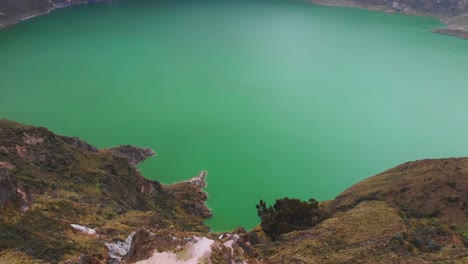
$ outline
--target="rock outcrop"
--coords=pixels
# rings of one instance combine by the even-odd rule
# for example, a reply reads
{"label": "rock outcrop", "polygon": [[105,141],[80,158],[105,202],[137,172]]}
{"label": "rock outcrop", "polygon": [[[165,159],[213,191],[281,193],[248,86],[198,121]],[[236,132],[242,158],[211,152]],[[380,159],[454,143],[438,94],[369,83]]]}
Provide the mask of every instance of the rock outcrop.
{"label": "rock outcrop", "polygon": [[105,244],[108,249],[110,258],[112,262],[119,262],[126,256],[127,256],[130,251],[132,244],[134,236],[135,236],[136,232],[132,232],[124,241],[106,242]]}

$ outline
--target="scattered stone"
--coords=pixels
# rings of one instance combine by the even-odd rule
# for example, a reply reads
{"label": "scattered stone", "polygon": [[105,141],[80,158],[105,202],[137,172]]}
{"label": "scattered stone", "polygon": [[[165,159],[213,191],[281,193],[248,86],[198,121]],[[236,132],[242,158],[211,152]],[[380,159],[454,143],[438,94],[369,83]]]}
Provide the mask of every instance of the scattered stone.
{"label": "scattered stone", "polygon": [[26,147],[18,145],[15,146],[15,147],[17,151],[18,156],[23,157],[21,158],[25,158],[27,153],[27,151]]}
{"label": "scattered stone", "polygon": [[73,229],[83,233],[87,235],[96,235],[97,233],[95,229],[90,228],[83,226],[75,224],[71,224],[71,226]]}
{"label": "scattered stone", "polygon": [[36,145],[36,144],[44,142],[44,139],[39,137],[35,137],[30,135],[25,132],[23,132],[23,136],[22,139],[26,144],[31,145]]}
{"label": "scattered stone", "polygon": [[198,237],[194,236],[191,240],[192,242],[187,243],[182,250],[177,253],[171,252],[155,252],[149,259],[143,260],[136,262],[136,264],[151,264],[155,263],[174,264],[188,264],[207,263],[212,251],[211,248],[215,241],[211,239],[204,237]]}
{"label": "scattered stone", "polygon": [[0,161],[0,168],[5,168],[9,170],[14,169],[15,167],[15,166],[8,162],[2,161]]}

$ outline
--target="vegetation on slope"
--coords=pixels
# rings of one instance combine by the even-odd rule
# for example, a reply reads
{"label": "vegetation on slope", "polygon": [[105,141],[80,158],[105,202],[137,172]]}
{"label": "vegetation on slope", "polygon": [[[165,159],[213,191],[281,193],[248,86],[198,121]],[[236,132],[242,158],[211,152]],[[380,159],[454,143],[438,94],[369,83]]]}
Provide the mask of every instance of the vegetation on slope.
{"label": "vegetation on slope", "polygon": [[330,217],[312,228],[305,230],[292,232],[279,236],[278,241],[273,243],[268,240],[259,241],[254,247],[266,263],[468,263],[468,242],[467,238],[468,222],[468,158],[454,159],[426,160],[407,163],[367,179],[353,186],[325,205],[326,210]]}

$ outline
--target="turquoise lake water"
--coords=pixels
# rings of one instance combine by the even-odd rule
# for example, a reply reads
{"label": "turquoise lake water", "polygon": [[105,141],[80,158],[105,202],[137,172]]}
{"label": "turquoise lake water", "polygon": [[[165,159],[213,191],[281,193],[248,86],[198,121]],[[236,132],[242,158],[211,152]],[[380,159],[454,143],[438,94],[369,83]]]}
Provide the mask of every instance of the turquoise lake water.
{"label": "turquoise lake water", "polygon": [[468,156],[468,41],[431,33],[431,29],[442,26],[436,19],[320,6],[302,2],[288,1],[189,1],[180,2],[122,1],[118,4],[100,4],[67,8],[25,22],[0,32],[0,117],[47,127],[57,133],[79,137],[98,147],[128,144],[150,147],[159,154],[140,166],[146,177],[166,183],[176,182],[195,176],[202,170],[208,170],[208,203],[215,217],[207,222],[215,231],[228,230],[240,226],[250,228],[258,224],[255,205],[260,198],[270,202],[285,196],[301,198],[331,199],[354,183],[406,161],[427,158]]}

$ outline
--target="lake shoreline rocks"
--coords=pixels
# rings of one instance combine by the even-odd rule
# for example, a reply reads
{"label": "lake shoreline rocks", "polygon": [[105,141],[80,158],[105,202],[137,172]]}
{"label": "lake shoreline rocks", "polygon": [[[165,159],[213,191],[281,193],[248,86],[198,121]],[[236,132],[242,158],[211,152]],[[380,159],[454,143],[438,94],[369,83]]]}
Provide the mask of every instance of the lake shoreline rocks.
{"label": "lake shoreline rocks", "polygon": [[439,28],[431,30],[434,33],[448,35],[464,39],[468,39],[468,4],[463,1],[461,1],[454,6],[449,6],[453,3],[444,3],[448,1],[437,1],[436,5],[429,0],[412,1],[406,0],[397,0],[399,1],[385,0],[380,1],[372,0],[365,0],[361,1],[353,0],[307,0],[310,2],[318,5],[338,7],[359,8],[388,13],[398,13],[417,16],[424,16],[433,17],[439,20],[447,26],[446,28]]}

